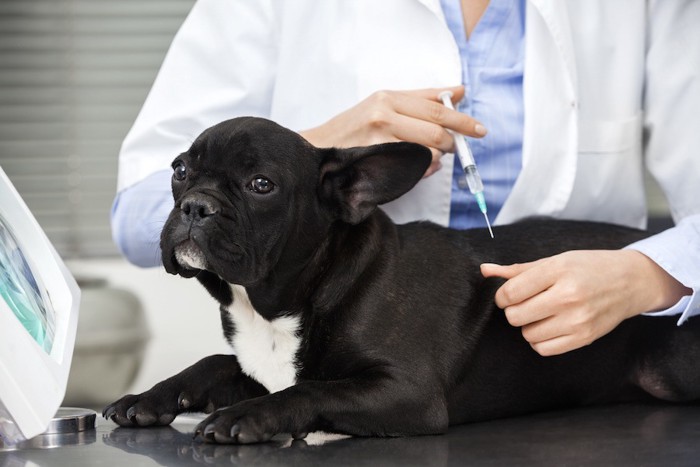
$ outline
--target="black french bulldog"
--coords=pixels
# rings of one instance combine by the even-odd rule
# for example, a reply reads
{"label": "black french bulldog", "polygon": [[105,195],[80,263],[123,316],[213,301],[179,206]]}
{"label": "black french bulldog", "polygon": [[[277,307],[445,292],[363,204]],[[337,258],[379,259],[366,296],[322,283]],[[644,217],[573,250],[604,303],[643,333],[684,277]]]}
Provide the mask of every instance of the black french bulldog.
{"label": "black french bulldog", "polygon": [[281,432],[299,438],[318,430],[362,436],[394,436],[444,433],[450,425],[572,406],[654,398],[670,401],[690,401],[700,398],[700,319],[677,328],[675,318],[631,318],[588,347],[555,357],[542,357],[534,352],[493,301],[502,279],[483,279],[478,266],[485,261],[506,264],[529,261],[574,249],[617,249],[646,236],[644,232],[617,226],[571,221],[534,220],[495,228],[495,240],[483,230],[453,231],[424,221],[397,226],[376,206],[399,197],[419,181],[432,159],[427,148],[407,142],[346,149],[312,147],[301,136],[268,120],[246,117],[225,121],[203,132],[187,151],[174,160],[172,184],[175,204],[161,235],[162,261],[168,273],[197,278],[219,303],[224,333],[237,355],[217,355],[206,358],[139,395],[128,395],[105,408],[103,415],[123,426],[168,425],[178,413],[197,411],[213,412],[194,432],[205,441],[223,443],[262,442]]}

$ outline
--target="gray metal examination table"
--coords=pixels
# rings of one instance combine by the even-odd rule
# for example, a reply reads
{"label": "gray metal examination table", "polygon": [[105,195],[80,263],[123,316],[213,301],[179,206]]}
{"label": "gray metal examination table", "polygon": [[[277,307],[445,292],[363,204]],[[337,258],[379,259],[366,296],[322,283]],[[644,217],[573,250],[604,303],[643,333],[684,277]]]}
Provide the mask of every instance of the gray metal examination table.
{"label": "gray metal examination table", "polygon": [[[245,446],[218,446],[192,441],[192,432],[199,419],[195,417],[179,417],[171,427],[137,429],[117,428],[115,424],[100,419],[97,429],[66,437],[66,446],[51,448],[26,448],[9,452],[0,452],[0,467],[67,466],[128,466],[233,465],[274,466],[281,465],[318,466],[347,465],[367,466],[554,465],[662,465],[667,466],[700,465],[700,406],[624,404],[620,405],[560,411],[454,427],[445,435],[407,438],[380,439],[376,438],[349,438],[315,445],[282,437],[275,438],[269,443]],[[60,438],[50,442],[60,444]]]}

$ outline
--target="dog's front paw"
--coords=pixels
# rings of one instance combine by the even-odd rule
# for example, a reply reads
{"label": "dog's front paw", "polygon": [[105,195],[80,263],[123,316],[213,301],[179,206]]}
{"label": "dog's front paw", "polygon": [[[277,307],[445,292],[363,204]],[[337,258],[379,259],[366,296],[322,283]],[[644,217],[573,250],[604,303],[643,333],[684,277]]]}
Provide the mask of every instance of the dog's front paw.
{"label": "dog's front paw", "polygon": [[178,390],[166,381],[139,395],[127,395],[106,407],[103,411],[103,417],[112,420],[121,426],[129,427],[136,426],[160,426],[169,425],[177,415],[184,412],[199,411],[210,413],[216,408],[215,404],[208,398],[206,393],[199,391]]}
{"label": "dog's front paw", "polygon": [[160,426],[169,425],[179,413],[183,411],[177,396],[163,397],[148,391],[139,395],[127,395],[104,408],[103,413],[103,417],[112,420],[119,425],[124,427],[143,426]]}
{"label": "dog's front paw", "polygon": [[[232,406],[218,410],[212,414],[198,425],[195,430],[194,436],[206,442],[228,444],[245,444],[269,441],[274,435],[285,432],[280,423],[281,414],[262,403],[258,400],[252,401],[245,401]],[[292,434],[295,439],[300,439],[305,437],[307,433],[300,431]]]}
{"label": "dog's front paw", "polygon": [[239,399],[260,395],[265,391],[263,387],[241,374],[235,355],[214,355],[205,358],[178,374],[156,385],[149,390],[139,395],[128,395],[109,405],[103,410],[103,416],[114,421],[121,426],[136,426],[169,425],[177,415],[184,412],[203,412],[210,413],[220,407],[230,406]]}

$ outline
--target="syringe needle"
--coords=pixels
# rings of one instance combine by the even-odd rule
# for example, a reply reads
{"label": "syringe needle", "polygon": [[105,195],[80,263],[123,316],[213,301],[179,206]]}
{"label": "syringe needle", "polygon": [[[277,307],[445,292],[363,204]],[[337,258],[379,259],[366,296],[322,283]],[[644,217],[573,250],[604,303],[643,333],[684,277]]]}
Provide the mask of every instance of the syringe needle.
{"label": "syringe needle", "polygon": [[486,212],[483,213],[483,214],[485,218],[490,235],[493,240],[494,236],[489,220]]}
{"label": "syringe needle", "polygon": [[487,225],[491,238],[494,238],[493,232],[488,217],[487,212],[487,208],[484,196],[482,191],[475,191],[474,194],[479,209],[483,214],[485,218]]}

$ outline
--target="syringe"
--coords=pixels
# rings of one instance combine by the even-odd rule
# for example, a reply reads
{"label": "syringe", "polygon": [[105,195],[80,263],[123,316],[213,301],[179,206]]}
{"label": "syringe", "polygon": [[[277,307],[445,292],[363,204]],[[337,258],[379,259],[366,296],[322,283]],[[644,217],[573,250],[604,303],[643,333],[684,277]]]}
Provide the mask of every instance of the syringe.
{"label": "syringe", "polygon": [[[491,228],[487,213],[487,208],[483,192],[483,184],[475,163],[474,158],[465,136],[448,129],[448,130],[455,140],[456,152],[465,173],[467,184],[471,193],[475,196],[478,206],[485,218],[490,235],[494,238],[493,232]],[[451,100],[453,93],[447,90],[440,93],[438,97],[446,107],[455,110]]]}

